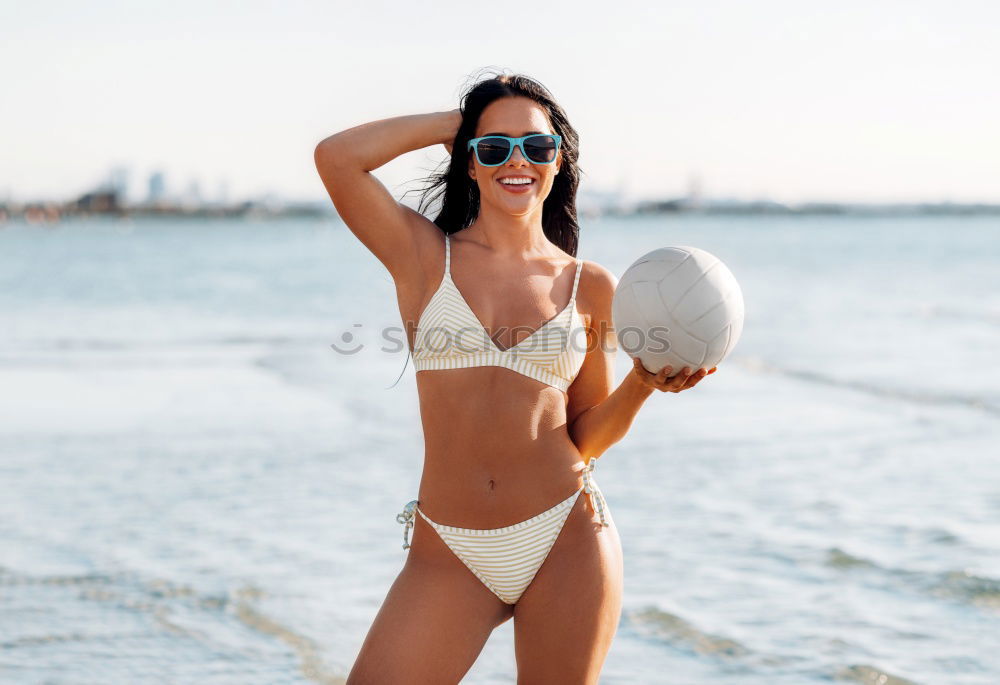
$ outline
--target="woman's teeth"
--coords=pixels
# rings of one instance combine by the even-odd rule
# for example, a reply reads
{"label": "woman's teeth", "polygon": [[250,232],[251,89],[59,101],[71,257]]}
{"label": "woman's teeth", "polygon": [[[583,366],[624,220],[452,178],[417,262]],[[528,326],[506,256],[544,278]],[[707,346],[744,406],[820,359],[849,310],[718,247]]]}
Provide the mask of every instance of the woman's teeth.
{"label": "woman's teeth", "polygon": [[500,183],[507,185],[525,185],[533,183],[534,181],[533,179],[521,178],[522,179],[508,178],[500,179]]}

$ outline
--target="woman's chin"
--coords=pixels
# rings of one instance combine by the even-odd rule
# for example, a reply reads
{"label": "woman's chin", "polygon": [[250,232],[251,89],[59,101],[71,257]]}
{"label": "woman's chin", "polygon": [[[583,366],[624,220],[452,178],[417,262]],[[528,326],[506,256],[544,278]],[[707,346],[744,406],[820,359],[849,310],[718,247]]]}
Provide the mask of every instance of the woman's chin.
{"label": "woman's chin", "polygon": [[516,216],[522,216],[531,213],[538,204],[533,197],[531,198],[524,198],[508,199],[500,203],[500,207],[508,214]]}
{"label": "woman's chin", "polygon": [[508,206],[525,206],[535,204],[538,200],[538,193],[533,188],[525,192],[517,193],[513,193],[500,189],[499,191],[498,200]]}

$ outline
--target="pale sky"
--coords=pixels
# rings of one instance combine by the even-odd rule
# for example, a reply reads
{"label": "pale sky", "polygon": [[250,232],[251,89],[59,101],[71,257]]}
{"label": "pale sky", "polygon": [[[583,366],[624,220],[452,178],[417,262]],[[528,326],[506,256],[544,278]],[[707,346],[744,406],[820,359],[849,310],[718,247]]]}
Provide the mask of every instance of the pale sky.
{"label": "pale sky", "polygon": [[[195,177],[209,199],[225,179],[231,200],[271,190],[289,198],[325,199],[311,151],[321,138],[365,121],[412,113],[454,109],[466,78],[483,67],[498,67],[536,77],[554,93],[580,134],[584,190],[628,189],[630,197],[679,196],[696,176],[706,196],[748,199],[883,201],[1000,201],[1000,4],[993,0],[796,2],[791,0],[579,3],[533,3],[523,6],[462,2],[189,2],[0,2],[0,199],[68,198],[99,183],[114,164],[130,167],[133,193],[144,194],[149,171],[163,168],[170,191],[181,191]],[[374,173],[398,195],[446,154],[442,146],[406,154]]]}

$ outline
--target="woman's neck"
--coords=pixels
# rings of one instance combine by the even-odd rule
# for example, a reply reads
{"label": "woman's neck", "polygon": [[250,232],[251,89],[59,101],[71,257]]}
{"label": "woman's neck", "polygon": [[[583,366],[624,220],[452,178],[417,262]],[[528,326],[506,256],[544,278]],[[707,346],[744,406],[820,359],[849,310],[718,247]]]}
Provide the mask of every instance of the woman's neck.
{"label": "woman's neck", "polygon": [[468,239],[474,240],[498,255],[515,256],[530,254],[547,254],[553,246],[544,233],[541,221],[541,211],[522,216],[481,214],[472,225],[463,231]]}

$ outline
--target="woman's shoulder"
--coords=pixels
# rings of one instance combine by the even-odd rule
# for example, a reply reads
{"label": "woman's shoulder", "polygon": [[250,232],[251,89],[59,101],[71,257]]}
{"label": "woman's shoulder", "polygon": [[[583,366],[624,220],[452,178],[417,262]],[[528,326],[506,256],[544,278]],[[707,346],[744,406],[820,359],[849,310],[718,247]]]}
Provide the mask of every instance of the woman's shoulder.
{"label": "woman's shoulder", "polygon": [[598,322],[612,322],[612,302],[618,280],[612,272],[602,265],[594,261],[588,260],[581,260],[580,279],[578,283],[577,297],[578,309],[583,316],[587,328],[597,328]]}
{"label": "woman's shoulder", "polygon": [[586,260],[581,260],[579,290],[581,294],[585,291],[596,297],[612,297],[619,280],[611,271],[596,261]]}

